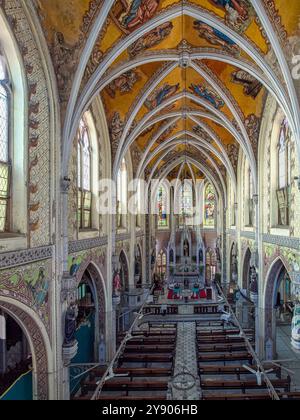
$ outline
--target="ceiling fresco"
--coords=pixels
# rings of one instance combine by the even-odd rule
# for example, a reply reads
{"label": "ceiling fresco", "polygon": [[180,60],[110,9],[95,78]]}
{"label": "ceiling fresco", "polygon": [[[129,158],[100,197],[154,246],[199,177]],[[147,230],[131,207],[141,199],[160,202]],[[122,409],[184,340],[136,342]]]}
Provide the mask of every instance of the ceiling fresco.
{"label": "ceiling fresco", "polygon": [[[230,174],[234,177],[237,171],[237,159],[241,149],[254,163],[257,153],[260,122],[268,92],[275,92],[281,83],[283,91],[287,89],[270,37],[250,0],[115,0],[108,12],[107,17],[89,56],[78,94],[79,103],[91,83],[91,95],[100,95],[106,114],[111,140],[113,157],[117,166],[119,155],[131,149],[134,169],[142,167],[147,175],[155,168],[155,176],[174,159],[190,158],[189,166],[196,177],[203,177],[205,167],[217,176],[219,185]],[[61,100],[67,109],[69,86],[72,81],[72,73],[66,63],[78,63],[94,23],[102,9],[104,2],[99,0],[34,0],[49,47],[62,91]],[[300,1],[288,2],[284,0],[262,0],[262,4],[281,45],[298,30],[300,11]],[[202,171],[192,161],[192,157],[204,166]],[[178,163],[170,172],[175,173],[183,166]],[[279,81],[270,79],[274,73]],[[261,62],[267,63],[267,72]]]}

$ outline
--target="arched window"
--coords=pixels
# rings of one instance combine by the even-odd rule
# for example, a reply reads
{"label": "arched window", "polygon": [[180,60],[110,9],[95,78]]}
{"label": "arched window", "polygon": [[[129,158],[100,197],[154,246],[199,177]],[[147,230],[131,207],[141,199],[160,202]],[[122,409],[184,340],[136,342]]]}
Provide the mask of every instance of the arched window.
{"label": "arched window", "polygon": [[289,201],[290,191],[289,186],[291,181],[290,176],[290,168],[291,164],[290,159],[289,131],[289,128],[287,119],[285,118],[281,125],[278,146],[278,187],[277,191],[278,209],[278,224],[286,227],[289,223]]}
{"label": "arched window", "polygon": [[216,198],[214,190],[212,185],[211,184],[207,184],[205,191],[204,212],[204,226],[213,228],[214,226],[215,228],[215,214]]}
{"label": "arched window", "polygon": [[80,229],[90,229],[92,221],[91,220],[92,196],[91,187],[91,152],[92,154],[88,129],[86,122],[83,117],[80,122],[78,133],[78,141],[77,145],[78,159],[78,221]]}
{"label": "arched window", "polygon": [[160,276],[164,276],[166,274],[167,266],[167,257],[166,253],[162,250],[161,250],[157,257],[157,272]]}
{"label": "arched window", "polygon": [[206,282],[209,286],[213,280],[215,276],[216,270],[216,255],[214,251],[210,248],[208,248],[206,252],[206,275],[205,273]]}
{"label": "arched window", "polygon": [[180,226],[188,225],[192,225],[193,223],[193,190],[192,183],[188,181],[186,181],[181,185],[179,193],[180,211]]}
{"label": "arched window", "polygon": [[128,176],[127,167],[125,159],[123,159],[121,166],[118,173],[117,184],[117,206],[118,224],[118,228],[126,228],[127,224],[127,208],[128,186]]}
{"label": "arched window", "polygon": [[10,170],[11,166],[10,161],[9,134],[9,128],[10,124],[9,117],[9,102],[8,77],[6,67],[4,63],[4,59],[0,55],[0,234],[9,230],[9,210],[10,188]]}
{"label": "arched window", "polygon": [[167,206],[167,200],[168,198],[166,188],[162,185],[158,188],[157,199],[158,221],[158,227],[161,228],[168,227]]}

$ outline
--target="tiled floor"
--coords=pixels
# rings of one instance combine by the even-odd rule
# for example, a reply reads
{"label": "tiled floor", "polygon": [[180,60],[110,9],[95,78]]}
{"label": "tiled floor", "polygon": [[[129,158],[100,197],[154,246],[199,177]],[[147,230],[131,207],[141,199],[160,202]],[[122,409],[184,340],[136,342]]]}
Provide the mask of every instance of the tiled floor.
{"label": "tiled floor", "polygon": [[[177,384],[183,380],[182,387],[184,388],[180,390],[175,387],[172,381],[172,400],[200,400],[200,386],[197,365],[196,335],[196,326],[195,322],[179,323],[177,329],[177,338],[176,353],[174,367],[174,375],[173,379]],[[184,389],[186,385],[190,389]],[[187,376],[181,374],[186,372]],[[193,375],[195,379],[194,379],[189,375]]]}
{"label": "tiled floor", "polygon": [[290,362],[283,362],[282,365],[287,368],[293,371],[295,373],[291,376],[292,378],[292,391],[295,390],[300,391],[300,351],[299,353],[294,350],[291,345],[291,329],[290,324],[286,326],[277,326],[277,348],[278,360],[293,360]]}

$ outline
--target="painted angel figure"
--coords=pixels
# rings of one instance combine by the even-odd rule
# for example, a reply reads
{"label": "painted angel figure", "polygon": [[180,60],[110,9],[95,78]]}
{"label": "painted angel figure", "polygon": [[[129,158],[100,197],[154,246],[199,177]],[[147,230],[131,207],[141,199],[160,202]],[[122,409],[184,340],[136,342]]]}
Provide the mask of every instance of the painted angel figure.
{"label": "painted angel figure", "polygon": [[136,29],[151,19],[155,14],[159,6],[159,0],[132,0],[127,6],[127,10],[124,15],[122,19],[122,24],[126,29],[131,31]]}
{"label": "painted angel figure", "polygon": [[167,83],[160,88],[151,95],[150,96],[146,101],[146,105],[149,109],[153,109],[157,107],[162,104],[165,100],[169,98],[173,95],[178,91],[180,86],[179,83],[175,85],[170,85]]}
{"label": "painted angel figure", "polygon": [[194,93],[210,102],[216,109],[219,109],[225,105],[224,101],[212,90],[210,88],[199,85],[191,84],[190,88]]}
{"label": "painted angel figure", "polygon": [[194,21],[194,27],[198,32],[200,37],[204,39],[213,45],[217,45],[232,53],[237,54],[240,50],[237,44],[231,39],[220,31],[216,29],[202,21]]}
{"label": "painted angel figure", "polygon": [[153,47],[157,45],[167,37],[171,32],[173,28],[172,22],[166,22],[151,31],[147,34],[140,38],[129,47],[128,51],[131,58],[135,57],[149,48]]}

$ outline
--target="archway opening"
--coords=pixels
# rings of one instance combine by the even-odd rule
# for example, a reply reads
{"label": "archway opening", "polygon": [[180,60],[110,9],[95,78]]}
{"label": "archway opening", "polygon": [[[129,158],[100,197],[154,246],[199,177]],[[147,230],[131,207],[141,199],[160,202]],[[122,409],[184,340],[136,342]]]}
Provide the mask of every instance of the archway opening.
{"label": "archway opening", "polygon": [[135,287],[138,288],[142,288],[142,279],[143,275],[142,268],[142,256],[141,249],[139,245],[136,246],[135,259]]}
{"label": "archway opening", "polygon": [[250,266],[251,258],[251,252],[249,248],[248,248],[245,255],[244,259],[243,272],[242,287],[245,292],[246,290],[248,297],[250,294],[251,274]]}
{"label": "archway opening", "polygon": [[165,251],[161,250],[157,257],[157,275],[159,276],[160,280],[164,280],[166,275],[167,269],[167,255]]}
{"label": "archway opening", "polygon": [[214,251],[210,248],[206,250],[206,264],[205,277],[206,285],[210,287],[215,277],[216,271],[216,255]]}
{"label": "archway opening", "polygon": [[287,352],[291,351],[291,326],[293,315],[293,310],[292,285],[291,279],[287,270],[281,259],[279,259],[274,264],[269,274],[267,281],[267,285],[265,297],[265,306],[266,310],[265,317],[265,343],[266,359],[286,358]]}
{"label": "archway opening", "polygon": [[14,318],[13,318],[6,312],[0,309],[0,400],[33,400],[33,385],[32,362],[32,355],[29,343],[21,327]]}
{"label": "archway opening", "polygon": [[87,269],[83,275],[77,290],[77,300],[78,312],[76,320],[76,330],[75,337],[78,343],[78,351],[75,357],[72,361],[73,364],[92,363],[96,361],[95,346],[95,291],[89,271]]}
{"label": "archway opening", "polygon": [[230,289],[234,289],[237,283],[238,279],[238,268],[237,251],[237,247],[235,243],[232,244],[232,245],[230,257]]}
{"label": "archway opening", "polygon": [[129,286],[129,269],[127,259],[125,254],[123,250],[122,250],[119,257],[119,283],[120,281],[119,290],[120,302],[116,311],[116,338],[118,344],[122,339],[122,333],[127,330],[130,324],[130,315],[128,298]]}

